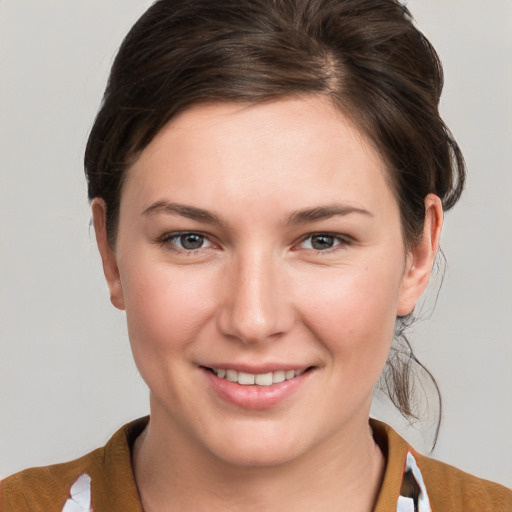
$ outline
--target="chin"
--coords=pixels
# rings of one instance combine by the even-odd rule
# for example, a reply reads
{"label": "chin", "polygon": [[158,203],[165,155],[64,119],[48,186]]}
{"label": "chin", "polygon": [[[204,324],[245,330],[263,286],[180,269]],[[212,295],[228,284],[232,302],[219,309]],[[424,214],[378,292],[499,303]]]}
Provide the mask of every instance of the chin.
{"label": "chin", "polygon": [[288,446],[278,440],[274,439],[269,443],[260,443],[248,442],[244,439],[232,440],[228,446],[216,447],[211,447],[212,454],[225,463],[234,466],[242,468],[252,468],[275,467],[289,463],[298,458],[303,454],[295,442],[295,446]]}
{"label": "chin", "polygon": [[300,458],[306,454],[310,448],[318,444],[318,440],[311,438],[306,431],[293,431],[290,423],[286,425],[266,420],[261,422],[250,421],[244,424],[239,424],[234,428],[219,428],[203,437],[203,444],[214,457],[230,465],[241,467],[273,467],[289,463]]}

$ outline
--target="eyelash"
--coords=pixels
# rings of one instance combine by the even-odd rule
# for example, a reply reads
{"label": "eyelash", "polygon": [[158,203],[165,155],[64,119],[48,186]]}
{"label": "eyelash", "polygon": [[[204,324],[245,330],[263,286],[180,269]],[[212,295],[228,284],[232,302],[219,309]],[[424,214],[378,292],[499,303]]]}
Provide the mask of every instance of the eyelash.
{"label": "eyelash", "polygon": [[[199,232],[194,232],[185,231],[179,232],[168,233],[162,236],[157,242],[162,246],[166,246],[173,251],[181,254],[190,255],[196,254],[198,252],[211,247],[215,246],[215,244],[209,240],[208,236],[203,234]],[[182,247],[177,247],[176,241],[179,241],[183,237],[187,236],[193,236],[200,237],[203,242],[207,242],[210,244],[206,247],[200,247],[196,249],[189,249]]]}
{"label": "eyelash", "polygon": [[353,239],[346,235],[341,235],[336,233],[324,232],[315,232],[307,235],[303,237],[297,245],[301,245],[308,240],[312,239],[315,237],[324,237],[333,239],[335,243],[333,246],[325,249],[306,248],[304,249],[311,252],[311,253],[319,256],[331,253],[340,249],[345,248],[353,244]]}
{"label": "eyelash", "polygon": [[[168,233],[162,236],[157,242],[162,246],[167,246],[174,252],[186,255],[193,255],[203,250],[216,246],[205,233],[184,231],[178,232]],[[293,245],[293,250],[301,250],[300,245],[307,241],[316,237],[320,238],[322,237],[329,238],[334,240],[334,245],[325,249],[315,249],[314,247],[302,248],[313,254],[318,255],[328,254],[337,250],[345,248],[353,244],[353,240],[346,235],[342,235],[328,232],[314,232],[302,237],[298,243]],[[195,236],[201,238],[203,243],[208,242],[207,247],[199,247],[195,249],[188,249],[184,247],[178,247],[176,242],[187,236]]]}

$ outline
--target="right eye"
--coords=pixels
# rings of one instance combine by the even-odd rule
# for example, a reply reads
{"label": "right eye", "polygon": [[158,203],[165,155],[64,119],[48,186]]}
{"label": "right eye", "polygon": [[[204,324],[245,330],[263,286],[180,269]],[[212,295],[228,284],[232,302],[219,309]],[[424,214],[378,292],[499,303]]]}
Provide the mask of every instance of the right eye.
{"label": "right eye", "polygon": [[210,242],[206,236],[202,234],[193,232],[181,232],[177,233],[171,233],[162,237],[161,242],[163,244],[178,252],[191,252],[207,248],[213,246],[212,242]]}

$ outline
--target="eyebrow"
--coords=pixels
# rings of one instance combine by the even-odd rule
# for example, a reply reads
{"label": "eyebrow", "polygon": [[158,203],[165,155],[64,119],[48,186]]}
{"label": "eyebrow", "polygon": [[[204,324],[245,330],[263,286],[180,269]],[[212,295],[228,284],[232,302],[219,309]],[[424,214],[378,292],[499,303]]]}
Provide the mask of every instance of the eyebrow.
{"label": "eyebrow", "polygon": [[[161,200],[154,203],[141,212],[144,215],[164,214],[177,215],[200,222],[215,225],[224,225],[225,223],[221,217],[207,210],[191,206]],[[353,213],[356,213],[373,217],[373,214],[366,209],[349,205],[339,204],[333,204],[294,211],[287,219],[287,224],[303,224],[323,220],[337,216],[346,216]]]}
{"label": "eyebrow", "polygon": [[142,212],[143,215],[152,215],[160,213],[170,214],[174,214],[193,220],[204,223],[215,225],[221,225],[225,224],[221,217],[207,210],[191,206],[165,201],[158,201],[151,205]]}
{"label": "eyebrow", "polygon": [[353,213],[356,213],[372,217],[374,215],[369,211],[363,208],[350,205],[338,204],[329,205],[316,207],[299,210],[296,211],[291,214],[288,220],[288,224],[303,224],[328,219],[337,216],[346,216]]}

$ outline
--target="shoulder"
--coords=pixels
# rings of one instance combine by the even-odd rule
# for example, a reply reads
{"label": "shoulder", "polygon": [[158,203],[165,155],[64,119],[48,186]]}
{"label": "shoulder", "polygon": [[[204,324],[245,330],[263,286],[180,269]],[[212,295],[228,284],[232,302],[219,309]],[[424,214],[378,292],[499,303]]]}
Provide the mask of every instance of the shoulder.
{"label": "shoulder", "polygon": [[471,512],[512,512],[512,490],[493,482],[471,475],[452,466],[431,458],[418,454],[414,454],[423,475],[432,504],[432,509],[440,512],[445,510]]}
{"label": "shoulder", "polygon": [[[86,492],[88,500],[96,512],[111,510],[109,503],[126,503],[126,510],[139,510],[139,502],[131,465],[131,444],[148,422],[146,417],[126,425],[117,431],[105,446],[97,449],[73,461],[49,466],[26,469],[7,478],[0,483],[0,511],[5,512],[61,512],[74,493],[81,490]],[[75,510],[89,510],[78,508]]]}
{"label": "shoulder", "polygon": [[104,453],[104,448],[100,448],[80,458],[66,463],[42,467],[30,468],[15,474],[2,481],[0,485],[0,510],[7,512],[22,512],[26,511],[35,512],[60,512],[63,508],[66,501],[70,496],[70,491],[73,483],[77,481],[82,474],[91,474],[93,468],[100,466]]}
{"label": "shoulder", "polygon": [[[372,419],[371,424],[376,440],[386,454],[387,464],[381,493],[380,510],[394,510],[399,496],[412,496],[416,493],[409,494],[404,493],[404,480],[410,470],[414,479],[412,487],[417,489],[416,497],[428,504],[413,510],[423,510],[435,512],[512,512],[512,491],[501,485],[471,475],[452,466],[418,453],[399,435],[390,426]],[[403,510],[409,510],[406,506]]]}

